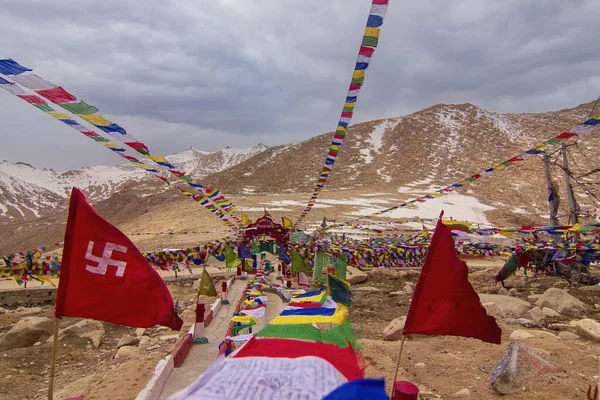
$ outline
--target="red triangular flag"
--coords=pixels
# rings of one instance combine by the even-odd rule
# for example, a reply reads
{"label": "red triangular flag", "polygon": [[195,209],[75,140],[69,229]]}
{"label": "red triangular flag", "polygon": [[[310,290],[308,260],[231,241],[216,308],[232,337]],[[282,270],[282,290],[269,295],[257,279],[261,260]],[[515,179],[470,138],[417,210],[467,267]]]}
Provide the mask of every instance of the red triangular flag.
{"label": "red triangular flag", "polygon": [[175,314],[173,300],[163,280],[129,239],[115,227],[98,215],[87,202],[85,197],[77,188],[73,188],[71,195],[59,284],[56,301],[55,316],[59,318],[63,316],[88,318],[135,327],[147,328],[156,325],[163,325],[175,330],[181,330],[183,321]]}
{"label": "red triangular flag", "polygon": [[443,224],[440,216],[429,247],[412,299],[402,334],[452,335],[477,338],[487,342],[500,344],[501,340],[501,331],[493,317],[487,315],[485,309],[481,304],[478,296],[468,280],[468,266],[456,256],[452,234],[450,228]]}

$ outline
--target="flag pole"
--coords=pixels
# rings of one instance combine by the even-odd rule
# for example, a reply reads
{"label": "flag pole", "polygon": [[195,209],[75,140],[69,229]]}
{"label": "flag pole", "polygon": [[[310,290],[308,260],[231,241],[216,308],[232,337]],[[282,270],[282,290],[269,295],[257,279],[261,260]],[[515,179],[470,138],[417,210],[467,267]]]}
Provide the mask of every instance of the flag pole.
{"label": "flag pole", "polygon": [[392,396],[389,398],[393,399],[394,390],[395,386],[395,382],[396,382],[400,365],[401,357],[403,350],[405,338],[405,335],[402,335],[401,343],[399,352],[398,357],[394,378],[392,382]]}
{"label": "flag pole", "polygon": [[59,323],[59,318],[55,317],[54,322],[54,331],[52,347],[51,354],[51,365],[49,381],[48,394],[48,399],[53,400],[54,379],[55,375],[56,355],[57,351]]}

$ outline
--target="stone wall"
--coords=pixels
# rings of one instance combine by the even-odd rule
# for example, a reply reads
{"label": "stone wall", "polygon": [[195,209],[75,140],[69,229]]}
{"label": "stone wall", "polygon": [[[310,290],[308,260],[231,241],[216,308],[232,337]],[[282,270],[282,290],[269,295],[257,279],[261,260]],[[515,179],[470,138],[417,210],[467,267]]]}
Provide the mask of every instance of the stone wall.
{"label": "stone wall", "polygon": [[0,306],[7,307],[29,306],[49,304],[55,301],[57,289],[52,287],[34,287],[36,288],[6,290],[0,291]]}

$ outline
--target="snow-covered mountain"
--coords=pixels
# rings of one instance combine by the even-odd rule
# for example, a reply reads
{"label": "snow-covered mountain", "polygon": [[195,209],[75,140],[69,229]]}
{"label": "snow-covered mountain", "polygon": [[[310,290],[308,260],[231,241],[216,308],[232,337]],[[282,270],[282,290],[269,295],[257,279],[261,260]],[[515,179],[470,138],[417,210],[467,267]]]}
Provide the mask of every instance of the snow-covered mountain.
{"label": "snow-covered mountain", "polygon": [[[593,102],[564,110],[532,114],[505,114],[488,111],[471,104],[439,104],[406,116],[358,123],[350,127],[324,191],[348,190],[351,196],[394,194],[393,204],[418,197],[481,172],[557,135],[587,119],[593,107]],[[84,189],[101,215],[117,224],[139,218],[156,222],[149,230],[162,230],[177,218],[186,199],[144,171],[129,165],[87,167],[61,173],[50,170],[39,170],[27,164],[0,162],[0,248],[19,249],[26,242],[32,245],[56,241],[62,234],[60,227],[64,223],[69,190],[73,185]],[[238,150],[228,148],[212,153],[191,149],[166,157],[179,169],[189,173],[206,185],[217,187],[240,207],[246,200],[246,194],[305,194],[308,201],[331,141],[332,133],[325,133],[297,143],[270,147],[260,144],[248,149]],[[473,199],[473,205],[491,222],[502,225],[546,224],[548,209],[543,157],[534,156],[458,190]],[[600,139],[597,130],[578,139],[578,145],[569,147],[570,169],[578,205],[583,209],[596,207],[598,186]],[[563,221],[568,211],[561,157],[550,146],[552,179],[557,181],[562,198],[559,213]],[[289,208],[289,216],[299,215],[306,201],[295,201]],[[168,218],[155,220],[154,210],[168,210]],[[447,197],[445,201],[456,201],[462,207],[464,197]],[[317,206],[331,206],[322,195]],[[379,208],[371,207],[360,212],[374,212]],[[329,209],[332,215],[344,215],[347,210],[336,213]],[[310,216],[316,217],[319,211],[315,210]],[[386,200],[386,208],[393,203]]]}
{"label": "snow-covered mountain", "polygon": [[[92,202],[108,199],[115,193],[125,188],[129,190],[135,189],[137,195],[146,196],[166,187],[145,171],[130,164],[121,164],[113,166],[94,166],[61,172],[57,172],[51,169],[39,169],[25,163],[4,161],[0,161],[0,221],[30,220],[54,213],[65,208],[72,187],[77,187],[83,190]],[[247,149],[236,149],[228,148],[215,152],[204,152],[193,148],[165,157],[179,169],[191,174],[195,178],[200,179],[211,173],[221,171],[237,164],[267,149],[265,145],[259,144]]]}
{"label": "snow-covered mountain", "polygon": [[235,149],[230,147],[214,152],[207,152],[199,150],[192,147],[184,152],[174,154],[166,157],[169,161],[185,172],[199,179],[203,178],[211,174],[225,170],[246,160],[260,153],[265,151],[268,147],[261,143],[252,147],[244,149]]}

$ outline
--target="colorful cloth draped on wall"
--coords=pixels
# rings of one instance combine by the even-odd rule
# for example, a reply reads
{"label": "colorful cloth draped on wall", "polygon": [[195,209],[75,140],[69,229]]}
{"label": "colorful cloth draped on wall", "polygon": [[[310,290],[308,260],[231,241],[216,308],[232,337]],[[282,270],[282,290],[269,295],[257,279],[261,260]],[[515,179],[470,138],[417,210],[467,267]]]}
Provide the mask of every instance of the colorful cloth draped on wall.
{"label": "colorful cloth draped on wall", "polygon": [[[162,156],[151,155],[147,146],[128,133],[120,126],[107,120],[97,113],[98,109],[82,101],[77,102],[77,98],[61,87],[47,81],[35,74],[29,73],[31,69],[22,66],[11,59],[0,60],[0,74],[8,77],[15,82],[0,77],[0,87],[73,128],[93,140],[115,152],[136,165],[152,173],[168,185],[182,192],[206,208],[235,230],[239,227],[240,223],[232,203],[223,196],[218,189],[206,187],[193,181],[192,177],[178,170]],[[126,149],[93,130],[95,129],[116,139],[154,163],[165,168],[175,177],[195,189],[199,194],[194,195],[188,191],[174,185],[155,168],[146,164],[136,157],[126,155]],[[42,97],[56,104],[95,128],[90,130],[83,124],[72,118],[69,114],[53,109]],[[20,85],[25,87],[37,94],[28,94]],[[236,223],[230,222],[230,216]]]}
{"label": "colorful cloth draped on wall", "polygon": [[388,6],[388,0],[373,0],[369,14],[366,27],[355,66],[347,95],[337,127],[322,170],[310,200],[297,221],[296,225],[302,222],[313,207],[320,192],[327,180],[338,155],[340,149],[346,136],[346,132],[353,116],[354,109],[358,95],[364,82],[366,69],[368,68],[375,49],[377,47],[381,28]]}

